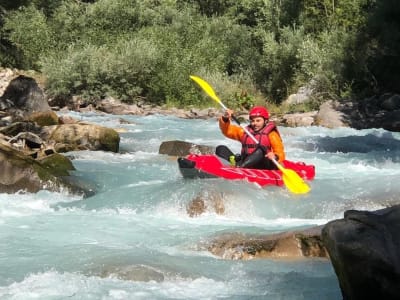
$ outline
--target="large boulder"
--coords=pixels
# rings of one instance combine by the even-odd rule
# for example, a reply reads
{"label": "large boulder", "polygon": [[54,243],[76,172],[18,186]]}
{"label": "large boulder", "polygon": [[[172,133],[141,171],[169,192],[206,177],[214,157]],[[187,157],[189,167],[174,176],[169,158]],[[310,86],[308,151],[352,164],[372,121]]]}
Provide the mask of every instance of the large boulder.
{"label": "large boulder", "polygon": [[57,116],[51,109],[43,92],[34,79],[23,75],[19,75],[11,81],[0,98],[0,110],[5,111],[12,116],[14,120],[38,120],[44,125],[50,125],[47,123],[50,119],[50,124],[57,124]]}
{"label": "large boulder", "polygon": [[247,235],[240,233],[230,233],[219,236],[207,243],[206,248],[212,253],[225,259],[237,259],[246,260],[256,258],[283,258],[288,259],[312,257],[320,257],[327,258],[327,252],[321,240],[321,231],[322,227],[319,226],[300,231],[296,231],[286,232],[268,235]]}
{"label": "large boulder", "polygon": [[23,191],[35,193],[41,190],[59,191],[66,190],[72,193],[76,193],[88,196],[93,194],[93,191],[85,190],[78,186],[71,184],[69,180],[65,180],[69,176],[69,171],[74,169],[73,165],[66,158],[56,154],[41,162],[36,160],[13,148],[5,142],[0,139],[0,192],[5,193],[15,193],[19,191]]}
{"label": "large boulder", "polygon": [[330,257],[341,287],[343,299],[400,299],[400,205],[373,212],[349,210],[345,212],[344,219],[332,221],[325,225],[322,231],[322,238]]}
{"label": "large boulder", "polygon": [[348,127],[350,126],[346,123],[344,114],[340,110],[340,103],[336,101],[328,101],[326,102],[325,102],[321,105],[317,114],[315,117],[315,125],[317,125],[322,126],[330,128],[343,127]]}
{"label": "large boulder", "polygon": [[211,154],[215,153],[215,149],[213,147],[209,146],[202,145],[198,145],[188,142],[176,140],[172,140],[174,141],[168,141],[162,142],[159,148],[159,154],[164,154],[172,156],[185,156],[189,154]]}
{"label": "large boulder", "polygon": [[55,152],[65,152],[77,150],[99,150],[117,152],[119,151],[120,136],[116,130],[93,124],[81,123],[76,124],[63,124],[55,126],[48,126],[44,127],[41,133],[41,137],[48,142],[54,143]]}

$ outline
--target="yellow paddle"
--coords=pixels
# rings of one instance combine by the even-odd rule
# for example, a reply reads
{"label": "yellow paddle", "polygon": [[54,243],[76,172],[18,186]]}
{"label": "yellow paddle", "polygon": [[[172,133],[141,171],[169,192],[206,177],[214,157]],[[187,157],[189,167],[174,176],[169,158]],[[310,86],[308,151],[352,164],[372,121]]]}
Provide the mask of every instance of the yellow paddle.
{"label": "yellow paddle", "polygon": [[[274,159],[272,159],[273,163],[277,166],[280,171],[282,171],[283,179],[285,186],[292,192],[296,194],[303,194],[307,193],[311,190],[309,186],[304,181],[296,172],[290,169],[286,169],[278,162]],[[196,82],[210,97],[220,104],[223,109],[227,110],[227,108],[221,101],[215,93],[212,87],[204,80],[199,77],[193,75],[189,77]],[[242,127],[247,134],[252,138],[254,142],[258,144],[259,142],[247,129],[246,127],[242,125],[236,117],[232,116],[232,118],[238,125]]]}

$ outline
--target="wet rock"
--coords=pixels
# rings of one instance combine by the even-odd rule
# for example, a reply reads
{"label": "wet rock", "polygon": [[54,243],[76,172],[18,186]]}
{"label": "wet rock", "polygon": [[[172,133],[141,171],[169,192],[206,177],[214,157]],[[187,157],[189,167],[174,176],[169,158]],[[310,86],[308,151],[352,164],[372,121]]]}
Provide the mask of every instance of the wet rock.
{"label": "wet rock", "polygon": [[207,249],[212,253],[225,259],[240,259],[245,260],[257,258],[283,258],[287,259],[311,257],[318,257],[327,258],[327,253],[320,236],[322,227],[321,226],[299,231],[287,232],[268,235],[247,235],[239,233],[232,233],[223,235],[216,238],[207,245]]}
{"label": "wet rock", "polygon": [[19,191],[23,191],[35,193],[41,190],[59,191],[66,190],[74,194],[91,195],[92,193],[78,187],[70,184],[61,177],[56,176],[61,173],[68,175],[68,167],[61,171],[63,167],[59,164],[57,173],[53,168],[48,168],[49,164],[45,163],[42,164],[31,157],[26,155],[22,152],[11,147],[7,142],[0,140],[0,192],[7,193],[15,193]]}
{"label": "wet rock", "polygon": [[71,171],[75,170],[75,168],[70,160],[66,157],[65,156],[58,153],[54,153],[52,154],[44,157],[40,159],[38,159],[38,161],[42,166],[43,167],[48,170],[53,174],[57,176],[70,176],[69,171]]}
{"label": "wet rock", "polygon": [[192,153],[195,154],[214,154],[216,150],[212,147],[203,145],[198,145],[183,141],[175,140],[173,141],[168,141],[162,142],[159,148],[159,154],[164,154],[172,156],[185,156]]}
{"label": "wet rock", "polygon": [[225,208],[223,200],[224,195],[222,193],[218,193],[211,191],[201,191],[194,199],[190,201],[187,207],[187,212],[190,217],[195,217],[200,215],[208,211],[217,213],[218,214],[222,214],[225,212]]}
{"label": "wet rock", "polygon": [[120,138],[118,133],[113,129],[93,124],[78,123],[76,124],[63,124],[55,126],[47,126],[42,129],[41,136],[43,139],[54,143],[55,152],[64,152],[78,150],[98,150],[118,152]]}
{"label": "wet rock", "polygon": [[389,208],[372,212],[351,210],[345,212],[343,219],[332,221],[325,226],[322,232],[322,238],[329,254],[339,282],[344,299],[400,299],[400,204]]}
{"label": "wet rock", "polygon": [[154,281],[159,282],[164,282],[164,275],[159,271],[151,267],[142,265],[130,265],[126,266],[121,266],[111,267],[106,270],[102,270],[101,277],[108,277],[117,278],[123,280],[137,281],[144,282]]}

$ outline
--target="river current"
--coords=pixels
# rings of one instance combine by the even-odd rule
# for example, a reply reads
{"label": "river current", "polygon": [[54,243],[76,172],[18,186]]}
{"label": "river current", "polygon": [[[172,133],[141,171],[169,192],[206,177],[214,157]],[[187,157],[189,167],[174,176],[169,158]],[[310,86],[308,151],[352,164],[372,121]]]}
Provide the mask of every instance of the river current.
{"label": "river current", "polygon": [[[34,194],[0,194],[0,299],[258,299],[342,299],[335,272],[327,259],[286,260],[256,259],[246,261],[222,259],[209,253],[203,245],[212,238],[225,233],[243,233],[268,234],[321,225],[338,218],[348,209],[375,210],[399,203],[400,185],[398,180],[400,173],[400,134],[379,129],[357,130],[346,128],[330,129],[319,127],[280,128],[288,159],[316,165],[316,178],[309,183],[312,189],[308,195],[294,195],[283,187],[260,187],[255,184],[217,179],[191,180],[183,179],[178,169],[176,158],[157,154],[162,141],[179,140],[212,146],[223,144],[238,152],[240,143],[224,138],[219,130],[217,120],[187,120],[169,116],[119,116],[92,113],[82,114],[70,112],[73,117],[117,129],[123,128],[126,132],[121,133],[120,153],[80,151],[67,153],[76,168],[73,174],[97,191],[95,196],[87,198],[66,193],[41,192]],[[191,200],[204,189],[224,193],[225,213],[220,215],[210,210],[194,219],[187,214],[186,207]]]}

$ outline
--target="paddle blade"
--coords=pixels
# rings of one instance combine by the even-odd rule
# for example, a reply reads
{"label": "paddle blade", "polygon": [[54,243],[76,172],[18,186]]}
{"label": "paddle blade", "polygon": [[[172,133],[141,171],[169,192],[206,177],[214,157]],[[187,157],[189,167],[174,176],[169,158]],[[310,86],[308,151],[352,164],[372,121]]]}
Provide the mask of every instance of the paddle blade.
{"label": "paddle blade", "polygon": [[220,104],[222,104],[221,100],[218,97],[215,93],[212,87],[204,80],[199,77],[192,75],[189,77],[196,82],[210,97]]}
{"label": "paddle blade", "polygon": [[304,181],[295,171],[290,169],[286,169],[278,162],[274,159],[271,159],[281,172],[282,170],[283,180],[285,185],[292,193],[299,194],[303,194],[308,193],[311,189]]}
{"label": "paddle blade", "polygon": [[292,193],[299,194],[303,194],[308,193],[311,189],[307,183],[305,183],[303,179],[294,171],[290,169],[283,169],[282,171],[284,184]]}

